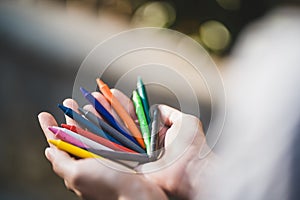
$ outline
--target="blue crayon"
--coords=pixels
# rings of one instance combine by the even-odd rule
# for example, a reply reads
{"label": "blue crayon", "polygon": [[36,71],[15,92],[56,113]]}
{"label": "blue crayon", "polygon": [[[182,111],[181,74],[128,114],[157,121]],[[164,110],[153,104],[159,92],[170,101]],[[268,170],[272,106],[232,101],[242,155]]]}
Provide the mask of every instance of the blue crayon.
{"label": "blue crayon", "polygon": [[[89,120],[95,124],[98,125],[105,131],[116,139],[121,142],[123,146],[127,147],[137,152],[141,153],[145,153],[145,150],[142,148],[136,143],[134,143],[135,139],[133,138],[132,138],[134,141],[131,140],[126,137],[119,132],[101,119],[99,118],[91,112],[82,108],[79,107],[78,109],[81,114],[82,114]],[[131,137],[133,136],[128,136]]]}
{"label": "blue crayon", "polygon": [[109,124],[113,127],[123,135],[132,141],[136,144],[139,145],[139,143],[120,125],[114,118],[104,107],[92,94],[83,88],[81,87],[80,89],[84,97],[93,105],[95,109],[107,122]]}
{"label": "blue crayon", "polygon": [[106,133],[101,129],[91,122],[86,119],[76,112],[70,108],[66,107],[62,105],[58,104],[58,107],[68,116],[76,121],[81,126],[86,128],[95,134],[102,137],[107,139],[118,144],[120,144],[121,143]]}

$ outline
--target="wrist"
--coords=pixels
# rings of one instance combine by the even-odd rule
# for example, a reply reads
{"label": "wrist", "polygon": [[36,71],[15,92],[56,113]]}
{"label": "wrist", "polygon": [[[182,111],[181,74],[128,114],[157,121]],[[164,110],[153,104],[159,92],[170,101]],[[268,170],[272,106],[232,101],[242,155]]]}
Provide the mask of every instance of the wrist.
{"label": "wrist", "polygon": [[136,177],[133,179],[129,179],[133,181],[131,181],[126,184],[121,191],[119,196],[119,200],[124,200],[139,199],[148,200],[157,199],[166,200],[168,199],[166,195],[162,189],[153,183],[146,180],[142,177],[139,175],[132,175]]}
{"label": "wrist", "polygon": [[216,156],[213,151],[210,150],[208,154],[204,157],[201,157],[198,155],[187,165],[188,177],[190,188],[190,189],[187,194],[187,198],[190,199],[199,199],[197,198],[202,197],[205,199],[204,197],[208,195],[207,193],[208,191],[206,187],[211,179],[211,177],[216,169]]}

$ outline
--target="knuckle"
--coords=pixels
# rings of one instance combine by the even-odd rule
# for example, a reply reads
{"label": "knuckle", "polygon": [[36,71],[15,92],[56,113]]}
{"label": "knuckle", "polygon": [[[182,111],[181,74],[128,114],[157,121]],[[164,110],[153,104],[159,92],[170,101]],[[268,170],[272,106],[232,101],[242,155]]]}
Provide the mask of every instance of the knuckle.
{"label": "knuckle", "polygon": [[59,172],[59,168],[57,164],[55,163],[57,162],[52,162],[52,168],[54,172],[58,173]]}
{"label": "knuckle", "polygon": [[73,190],[67,180],[64,180],[64,182],[65,186],[68,190],[73,191]]}
{"label": "knuckle", "polygon": [[172,179],[171,179],[167,182],[166,187],[166,189],[171,192],[171,193],[176,194],[178,189],[178,182]]}
{"label": "knuckle", "polygon": [[77,165],[74,166],[72,172],[71,170],[68,178],[70,185],[72,185],[73,188],[78,188],[80,187],[82,183],[83,175],[80,170],[80,167]]}
{"label": "knuckle", "polygon": [[187,115],[188,120],[192,123],[199,126],[200,127],[202,127],[202,123],[199,118],[193,115]]}

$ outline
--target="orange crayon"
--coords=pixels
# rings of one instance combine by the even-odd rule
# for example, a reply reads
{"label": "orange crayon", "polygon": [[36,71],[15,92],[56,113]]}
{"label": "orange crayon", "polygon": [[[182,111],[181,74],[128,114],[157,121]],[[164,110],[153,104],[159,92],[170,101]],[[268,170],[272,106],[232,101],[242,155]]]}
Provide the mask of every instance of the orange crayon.
{"label": "orange crayon", "polygon": [[110,90],[110,89],[103,81],[98,78],[96,80],[99,88],[102,93],[109,102],[113,108],[117,113],[133,136],[143,148],[145,148],[145,144],[141,133],[136,125],[133,120],[125,109],[119,101],[115,98]]}

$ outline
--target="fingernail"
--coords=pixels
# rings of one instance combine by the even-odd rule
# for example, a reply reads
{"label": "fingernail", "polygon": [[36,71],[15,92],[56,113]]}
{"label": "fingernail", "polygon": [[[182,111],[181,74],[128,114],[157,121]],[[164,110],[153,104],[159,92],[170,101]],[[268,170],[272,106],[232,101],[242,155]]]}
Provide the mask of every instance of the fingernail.
{"label": "fingernail", "polygon": [[38,119],[39,121],[42,113],[39,113],[37,117],[38,117]]}

